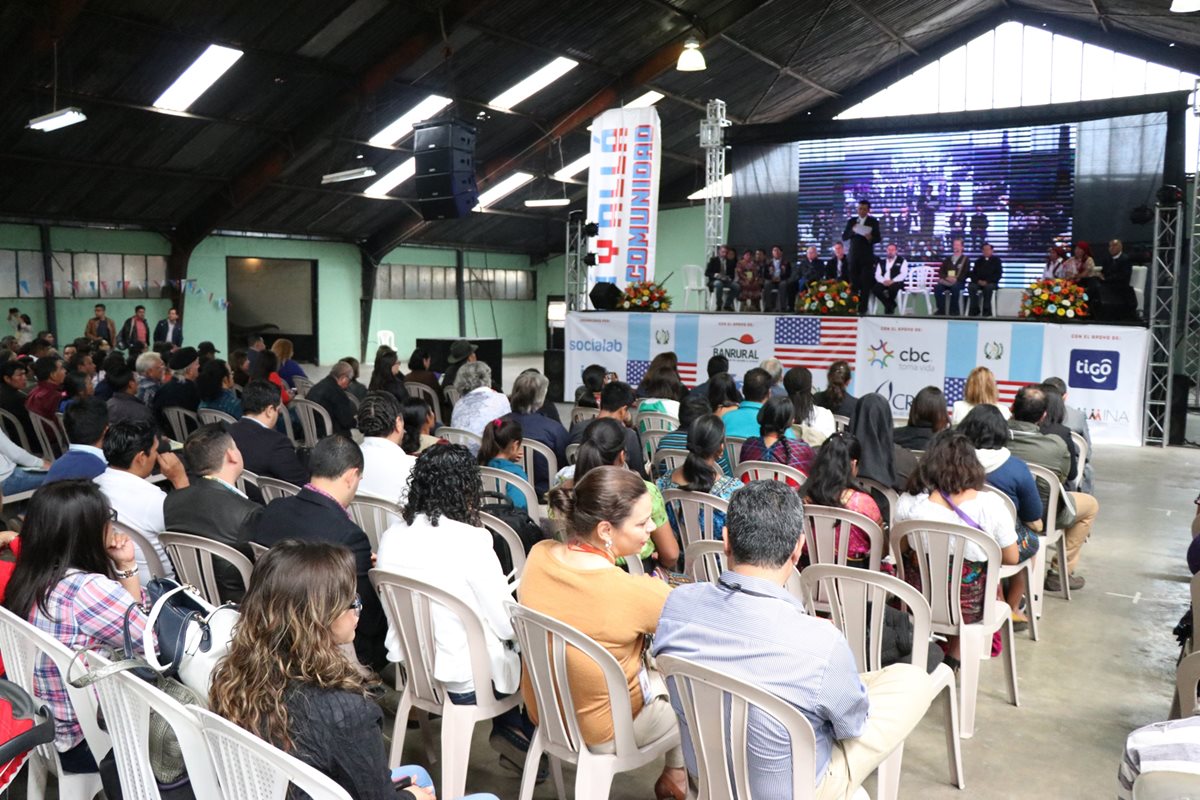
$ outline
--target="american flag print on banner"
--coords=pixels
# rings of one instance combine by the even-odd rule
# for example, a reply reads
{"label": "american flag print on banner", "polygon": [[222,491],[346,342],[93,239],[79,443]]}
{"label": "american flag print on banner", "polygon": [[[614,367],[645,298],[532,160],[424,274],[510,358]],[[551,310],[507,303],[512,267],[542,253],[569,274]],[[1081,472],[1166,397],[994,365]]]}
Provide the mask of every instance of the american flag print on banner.
{"label": "american flag print on banner", "polygon": [[635,389],[645,376],[651,362],[644,360],[628,360],[626,363],[626,373],[625,382]]}
{"label": "american flag print on banner", "polygon": [[[956,401],[965,400],[965,390],[966,378],[947,377],[944,382],[943,390],[948,406],[952,406]],[[998,404],[1005,407],[1010,406],[1020,388],[1031,384],[1020,381],[997,381],[998,397]]]}
{"label": "american flag print on banner", "polygon": [[689,363],[679,362],[677,366],[677,371],[682,382],[689,388],[694,387],[697,383],[697,363]]}
{"label": "american flag print on banner", "polygon": [[835,361],[844,360],[852,364],[856,362],[858,319],[851,317],[828,318],[789,316],[776,318],[774,353],[785,368],[803,366],[815,371],[825,371]]}

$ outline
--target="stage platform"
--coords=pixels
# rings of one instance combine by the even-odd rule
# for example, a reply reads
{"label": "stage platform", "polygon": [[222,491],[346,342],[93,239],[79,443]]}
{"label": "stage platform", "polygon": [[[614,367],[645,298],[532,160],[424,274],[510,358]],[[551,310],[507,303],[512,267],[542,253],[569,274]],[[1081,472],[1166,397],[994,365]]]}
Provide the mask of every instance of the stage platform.
{"label": "stage platform", "polygon": [[778,358],[786,368],[803,365],[813,371],[815,390],[823,388],[827,366],[840,359],[849,362],[854,370],[853,394],[877,393],[887,398],[895,416],[906,416],[914,394],[927,385],[942,387],[950,403],[962,398],[966,377],[976,365],[987,366],[997,376],[1002,402],[1009,402],[1019,387],[1055,375],[1068,383],[1068,404],[1086,411],[1093,442],[1140,446],[1142,438],[1144,394],[1149,337],[1144,326],[1086,323],[1054,324],[1021,319],[893,316],[839,317],[717,312],[684,313],[569,312],[566,323],[566,382],[570,385],[588,364],[601,364],[636,386],[655,354],[675,351],[685,384],[704,381],[706,362],[715,354],[725,355],[736,378],[768,358]]}

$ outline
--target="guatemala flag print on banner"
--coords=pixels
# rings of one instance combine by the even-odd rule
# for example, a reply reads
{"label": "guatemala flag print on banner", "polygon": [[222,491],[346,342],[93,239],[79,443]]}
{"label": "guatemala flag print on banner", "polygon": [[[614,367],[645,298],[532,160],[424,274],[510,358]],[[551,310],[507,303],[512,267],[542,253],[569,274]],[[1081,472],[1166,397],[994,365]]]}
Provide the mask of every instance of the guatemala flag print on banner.
{"label": "guatemala flag print on banner", "polygon": [[661,133],[658,112],[652,107],[608,110],[593,120],[588,187],[587,220],[597,222],[599,235],[589,241],[589,251],[596,254],[596,266],[589,268],[588,289],[598,282],[611,282],[623,289],[628,283],[654,280],[661,152]]}

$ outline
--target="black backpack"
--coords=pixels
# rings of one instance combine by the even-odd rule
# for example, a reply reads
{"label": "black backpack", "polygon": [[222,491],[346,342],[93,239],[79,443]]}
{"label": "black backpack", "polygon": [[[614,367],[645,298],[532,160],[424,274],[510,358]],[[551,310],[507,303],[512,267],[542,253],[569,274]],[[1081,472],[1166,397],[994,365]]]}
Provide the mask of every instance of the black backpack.
{"label": "black backpack", "polygon": [[[505,493],[484,492],[480,510],[496,517],[508,525],[517,533],[521,540],[526,556],[534,545],[546,538],[542,529],[524,510],[515,508]],[[497,534],[493,532],[493,545],[505,574],[511,573],[513,567],[512,560],[506,542]]]}

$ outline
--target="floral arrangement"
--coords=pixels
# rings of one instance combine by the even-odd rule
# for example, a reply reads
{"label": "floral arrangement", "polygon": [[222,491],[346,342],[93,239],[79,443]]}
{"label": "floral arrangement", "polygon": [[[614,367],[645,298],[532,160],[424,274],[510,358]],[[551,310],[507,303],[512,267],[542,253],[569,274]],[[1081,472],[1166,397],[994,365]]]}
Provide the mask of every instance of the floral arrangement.
{"label": "floral arrangement", "polygon": [[1088,316],[1088,295],[1083,286],[1070,280],[1058,279],[1043,279],[1030,284],[1023,294],[1019,316],[1052,320],[1080,319]]}
{"label": "floral arrangement", "polygon": [[648,281],[627,284],[618,307],[623,310],[656,312],[669,310],[672,302],[665,289],[656,283]]}
{"label": "floral arrangement", "polygon": [[840,280],[820,280],[808,283],[797,299],[796,310],[801,312],[825,315],[856,315],[860,298],[848,282]]}

